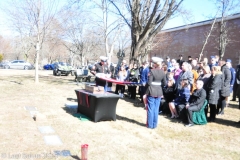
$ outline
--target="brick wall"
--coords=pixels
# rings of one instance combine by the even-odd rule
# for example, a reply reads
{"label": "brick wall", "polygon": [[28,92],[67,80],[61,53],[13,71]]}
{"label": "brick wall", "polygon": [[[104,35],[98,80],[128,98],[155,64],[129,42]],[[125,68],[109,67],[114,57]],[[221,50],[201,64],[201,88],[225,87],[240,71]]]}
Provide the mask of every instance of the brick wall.
{"label": "brick wall", "polygon": [[[150,57],[154,56],[158,56],[164,58],[169,55],[171,59],[173,58],[178,59],[178,55],[181,54],[183,55],[183,59],[186,60],[189,55],[193,58],[199,57],[202,47],[206,38],[205,38],[211,27],[211,23],[201,22],[194,26],[189,25],[189,28],[186,26],[181,27],[164,31],[157,35],[154,41],[153,48],[149,55]],[[227,46],[223,59],[231,59],[234,67],[240,63],[240,15],[238,18],[227,20],[228,32],[228,36],[230,41]],[[210,56],[215,55],[219,55],[218,47],[219,31],[219,27],[220,27],[219,23],[216,23],[213,31],[203,52],[203,58],[206,57],[210,60]]]}

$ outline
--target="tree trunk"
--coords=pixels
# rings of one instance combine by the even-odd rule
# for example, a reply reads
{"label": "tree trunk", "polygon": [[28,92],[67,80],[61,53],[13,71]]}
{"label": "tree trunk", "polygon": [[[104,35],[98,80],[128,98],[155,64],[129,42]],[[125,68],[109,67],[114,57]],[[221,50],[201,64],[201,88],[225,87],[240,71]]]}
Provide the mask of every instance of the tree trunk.
{"label": "tree trunk", "polygon": [[39,40],[39,36],[38,34],[38,38],[36,46],[36,50],[35,63],[35,83],[39,83],[38,67],[39,56],[40,44]]}

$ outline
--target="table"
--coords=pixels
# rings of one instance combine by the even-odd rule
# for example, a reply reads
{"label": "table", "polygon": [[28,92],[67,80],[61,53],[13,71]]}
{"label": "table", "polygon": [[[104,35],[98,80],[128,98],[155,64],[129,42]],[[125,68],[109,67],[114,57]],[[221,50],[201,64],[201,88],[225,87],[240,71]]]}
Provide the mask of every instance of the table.
{"label": "table", "polygon": [[116,121],[116,106],[120,96],[115,94],[106,92],[107,93],[99,93],[95,94],[88,92],[87,91],[83,89],[78,89],[80,90],[75,90],[77,96],[78,104],[78,113],[81,113],[87,116],[95,122],[97,122],[103,120],[112,120]]}

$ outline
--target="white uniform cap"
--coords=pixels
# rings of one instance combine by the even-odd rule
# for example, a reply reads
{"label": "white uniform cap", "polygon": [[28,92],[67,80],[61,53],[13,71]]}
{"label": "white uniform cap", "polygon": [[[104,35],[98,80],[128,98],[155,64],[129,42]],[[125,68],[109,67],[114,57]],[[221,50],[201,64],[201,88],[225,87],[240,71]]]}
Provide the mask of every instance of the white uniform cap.
{"label": "white uniform cap", "polygon": [[158,57],[152,57],[152,62],[154,63],[158,63],[163,61],[163,59]]}
{"label": "white uniform cap", "polygon": [[100,56],[101,61],[105,61],[103,62],[107,61],[108,57],[102,56]]}

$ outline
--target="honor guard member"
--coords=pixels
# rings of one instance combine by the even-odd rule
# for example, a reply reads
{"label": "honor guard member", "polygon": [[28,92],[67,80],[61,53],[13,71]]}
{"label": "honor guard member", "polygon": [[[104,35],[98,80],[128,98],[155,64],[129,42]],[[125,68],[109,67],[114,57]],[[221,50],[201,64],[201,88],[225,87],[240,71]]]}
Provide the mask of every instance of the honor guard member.
{"label": "honor guard member", "polygon": [[152,57],[153,67],[149,73],[149,79],[146,85],[147,89],[146,90],[147,100],[147,104],[146,108],[147,112],[147,127],[153,129],[157,127],[158,121],[158,115],[161,98],[163,95],[162,86],[163,88],[166,84],[166,76],[164,72],[161,68],[162,59],[157,57]]}
{"label": "honor guard member", "polygon": [[[91,73],[95,75],[97,74],[95,73],[99,73],[110,74],[110,71],[106,63],[106,62],[108,58],[104,56],[100,56],[100,60],[101,60],[99,63],[95,64],[96,65],[92,68]],[[96,76],[95,82],[96,80],[96,84],[97,86],[101,86],[105,87],[106,83],[106,81],[101,79],[97,77]]]}

